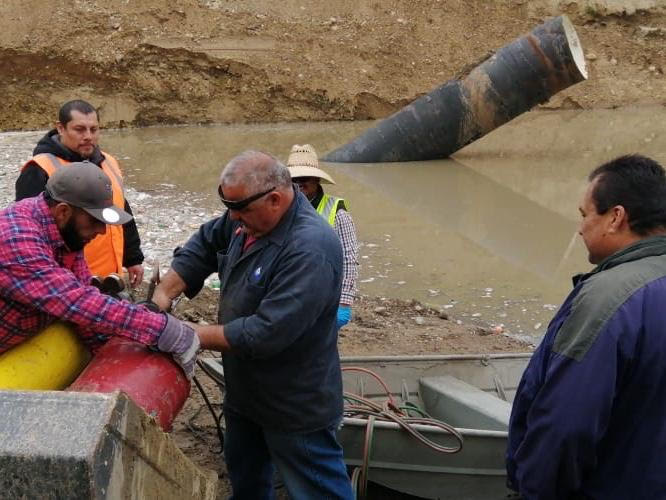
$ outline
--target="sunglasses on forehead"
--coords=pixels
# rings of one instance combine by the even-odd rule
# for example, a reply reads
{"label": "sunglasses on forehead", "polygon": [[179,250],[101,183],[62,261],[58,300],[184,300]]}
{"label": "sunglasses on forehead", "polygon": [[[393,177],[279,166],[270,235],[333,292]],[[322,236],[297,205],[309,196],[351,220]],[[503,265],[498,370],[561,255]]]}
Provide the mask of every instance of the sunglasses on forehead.
{"label": "sunglasses on forehead", "polygon": [[249,204],[274,191],[276,186],[274,186],[267,190],[250,196],[244,199],[240,200],[229,200],[225,199],[221,187],[218,187],[218,193],[220,197],[221,201],[229,210],[240,211],[246,208]]}

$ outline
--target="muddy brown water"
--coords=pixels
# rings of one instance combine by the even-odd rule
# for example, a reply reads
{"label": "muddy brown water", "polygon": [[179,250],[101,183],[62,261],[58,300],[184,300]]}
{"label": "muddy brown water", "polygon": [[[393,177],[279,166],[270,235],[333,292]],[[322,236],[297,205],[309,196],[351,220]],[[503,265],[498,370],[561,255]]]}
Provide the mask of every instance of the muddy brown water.
{"label": "muddy brown water", "polygon": [[[578,203],[586,183],[585,176],[598,164],[622,154],[641,152],[666,165],[666,107],[652,107],[611,110],[530,112],[509,123],[445,160],[394,164],[322,164],[338,183],[326,191],[347,198],[360,240],[360,293],[417,300],[446,307],[454,318],[485,324],[503,324],[509,333],[537,340],[570,288],[570,275],[590,268],[582,241],[577,235]],[[366,122],[158,127],[105,131],[101,144],[121,161],[129,186],[149,193],[170,192],[163,208],[177,211],[181,198],[172,193],[184,191],[209,214],[221,212],[215,189],[220,170],[231,157],[246,149],[266,150],[285,160],[293,143],[312,143],[321,155],[342,144],[373,124]],[[4,141],[25,141],[23,134],[3,135]]]}

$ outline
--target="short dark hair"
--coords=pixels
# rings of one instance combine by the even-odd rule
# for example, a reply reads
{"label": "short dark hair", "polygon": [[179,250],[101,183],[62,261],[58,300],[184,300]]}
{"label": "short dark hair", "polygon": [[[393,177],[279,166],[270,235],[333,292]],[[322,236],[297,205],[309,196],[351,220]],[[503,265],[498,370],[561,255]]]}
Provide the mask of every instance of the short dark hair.
{"label": "short dark hair", "polygon": [[63,104],[60,109],[58,115],[58,120],[64,127],[72,118],[72,111],[77,111],[83,114],[87,115],[91,113],[95,113],[98,120],[99,120],[99,115],[97,109],[87,102],[82,100],[72,100]]}
{"label": "short dark hair", "polygon": [[642,155],[634,154],[619,157],[598,167],[592,171],[588,178],[590,182],[597,181],[591,195],[598,213],[603,214],[613,207],[619,205],[623,206],[627,213],[630,229],[635,233],[641,236],[645,236],[655,229],[666,228],[666,173],[661,165],[655,161]]}

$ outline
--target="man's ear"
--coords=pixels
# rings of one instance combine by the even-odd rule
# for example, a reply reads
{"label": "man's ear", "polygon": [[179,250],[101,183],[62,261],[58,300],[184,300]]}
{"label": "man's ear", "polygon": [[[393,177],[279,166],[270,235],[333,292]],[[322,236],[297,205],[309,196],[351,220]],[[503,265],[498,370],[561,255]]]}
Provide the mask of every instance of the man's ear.
{"label": "man's ear", "polygon": [[625,227],[628,228],[629,226],[628,215],[625,209],[622,205],[616,205],[610,209],[612,216],[609,223],[609,232],[616,233],[622,231]]}
{"label": "man's ear", "polygon": [[281,204],[282,198],[283,198],[282,194],[278,191],[274,191],[267,195],[271,207],[274,208],[278,208]]}
{"label": "man's ear", "polygon": [[63,228],[73,214],[73,208],[68,204],[64,202],[60,202],[54,206],[52,212],[57,225],[59,228]]}
{"label": "man's ear", "polygon": [[57,121],[55,125],[56,131],[57,129],[58,134],[63,134],[65,130],[65,125],[64,125],[59,121]]}

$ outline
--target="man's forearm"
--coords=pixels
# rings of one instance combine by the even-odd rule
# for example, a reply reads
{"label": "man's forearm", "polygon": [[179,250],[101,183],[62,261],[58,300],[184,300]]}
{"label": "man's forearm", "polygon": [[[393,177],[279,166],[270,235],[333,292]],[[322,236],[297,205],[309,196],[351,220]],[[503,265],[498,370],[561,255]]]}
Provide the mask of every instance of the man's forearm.
{"label": "man's forearm", "polygon": [[223,352],[230,350],[230,346],[224,334],[224,325],[205,325],[207,326],[196,325],[195,330],[199,338],[201,344],[201,348]]}
{"label": "man's forearm", "polygon": [[152,301],[162,310],[167,310],[170,308],[172,300],[177,297],[186,290],[186,283],[173,269],[169,269],[155,289],[153,294]]}

